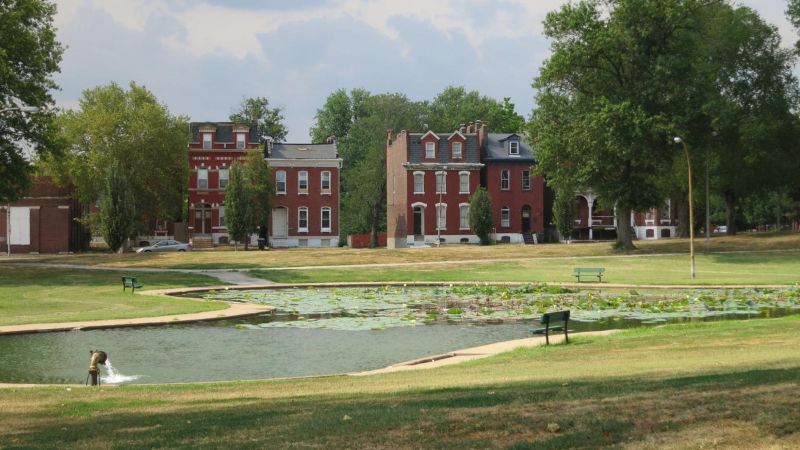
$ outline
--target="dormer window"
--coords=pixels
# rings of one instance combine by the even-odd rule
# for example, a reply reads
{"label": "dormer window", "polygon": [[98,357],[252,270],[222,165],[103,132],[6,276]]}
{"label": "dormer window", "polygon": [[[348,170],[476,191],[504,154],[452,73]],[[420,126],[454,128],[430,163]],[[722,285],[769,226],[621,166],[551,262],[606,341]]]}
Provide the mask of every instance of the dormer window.
{"label": "dormer window", "polygon": [[509,141],[509,155],[519,155],[519,142],[517,141]]}
{"label": "dormer window", "polygon": [[453,142],[452,145],[452,159],[462,159],[462,143],[460,142]]}
{"label": "dormer window", "polygon": [[239,149],[244,149],[245,147],[245,133],[236,133],[236,148]]}
{"label": "dormer window", "polygon": [[428,159],[434,159],[435,157],[435,143],[433,142],[426,142],[425,147],[425,158]]}
{"label": "dormer window", "polygon": [[210,133],[202,133],[203,149],[207,150],[212,148],[212,134]]}

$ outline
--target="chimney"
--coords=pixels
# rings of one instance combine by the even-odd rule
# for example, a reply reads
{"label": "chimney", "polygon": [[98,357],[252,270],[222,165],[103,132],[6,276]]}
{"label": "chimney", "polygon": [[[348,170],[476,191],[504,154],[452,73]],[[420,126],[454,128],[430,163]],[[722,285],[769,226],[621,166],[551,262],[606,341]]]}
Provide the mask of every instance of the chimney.
{"label": "chimney", "polygon": [[337,140],[336,141],[336,136],[332,135],[326,139],[326,143],[329,144],[336,144]]}
{"label": "chimney", "polygon": [[265,136],[264,139],[264,148],[265,158],[270,158],[273,147],[273,138],[270,136]]}
{"label": "chimney", "polygon": [[466,128],[466,133],[473,133],[474,131],[474,129],[473,122],[469,122]]}
{"label": "chimney", "polygon": [[459,126],[459,132],[463,134],[464,133],[466,132],[466,127],[464,123],[461,123]]}
{"label": "chimney", "polygon": [[389,128],[386,130],[387,134],[387,143],[390,144],[392,143],[394,137],[392,128]]}
{"label": "chimney", "polygon": [[478,144],[479,148],[483,146],[487,139],[489,131],[488,122],[481,122],[479,119],[476,123],[476,132],[478,135]]}

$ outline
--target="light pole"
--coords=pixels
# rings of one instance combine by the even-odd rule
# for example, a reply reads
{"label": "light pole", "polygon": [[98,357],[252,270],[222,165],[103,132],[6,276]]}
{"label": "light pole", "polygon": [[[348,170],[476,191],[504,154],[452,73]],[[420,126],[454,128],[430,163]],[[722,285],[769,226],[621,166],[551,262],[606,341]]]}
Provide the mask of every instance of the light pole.
{"label": "light pole", "polygon": [[687,145],[680,137],[674,137],[674,142],[682,144],[687,161],[688,173],[688,185],[689,193],[688,191],[689,211],[689,224],[688,222],[690,238],[690,254],[691,264],[690,268],[691,278],[695,279],[696,274],[695,265],[694,247],[693,240],[694,242],[693,219],[693,204],[691,163]]}
{"label": "light pole", "polygon": [[[10,206],[11,208],[10,202],[6,206],[6,238],[7,256],[10,257],[10,252],[11,220],[11,215]],[[33,106],[22,106],[20,107],[9,107],[0,109],[0,114],[13,111],[18,111],[24,113],[36,113],[40,111],[40,108]]]}

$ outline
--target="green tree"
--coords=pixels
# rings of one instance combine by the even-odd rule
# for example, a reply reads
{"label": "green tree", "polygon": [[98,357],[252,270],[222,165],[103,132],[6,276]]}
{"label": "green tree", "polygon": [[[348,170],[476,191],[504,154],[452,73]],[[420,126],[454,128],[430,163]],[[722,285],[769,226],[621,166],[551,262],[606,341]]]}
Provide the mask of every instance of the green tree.
{"label": "green tree", "polygon": [[104,190],[101,198],[99,216],[99,222],[102,235],[109,248],[114,252],[122,251],[124,243],[131,235],[135,229],[136,221],[136,216],[134,197],[131,186],[125,173],[119,163],[113,163],[109,168],[107,174],[104,178]]}
{"label": "green tree", "polygon": [[231,165],[228,184],[226,188],[225,195],[226,228],[231,238],[237,243],[244,242],[246,251],[250,233],[252,230],[252,212],[250,192],[245,174],[245,170],[241,162],[237,161]]}
{"label": "green tree", "polygon": [[492,207],[490,196],[484,187],[480,186],[471,197],[470,202],[469,221],[471,230],[478,236],[481,245],[487,245],[490,243],[489,236],[493,226]]}
{"label": "green tree", "polygon": [[274,185],[271,178],[271,174],[269,166],[267,162],[264,158],[261,150],[249,152],[244,163],[244,176],[246,180],[246,185],[249,191],[248,195],[250,200],[249,207],[251,211],[247,215],[250,220],[249,226],[251,230],[257,230],[259,238],[267,239],[268,234],[267,229],[267,225],[271,210],[271,200],[274,193]]}
{"label": "green tree", "polygon": [[229,116],[229,121],[256,125],[260,139],[269,136],[276,142],[280,142],[284,141],[288,132],[284,124],[284,117],[282,113],[282,108],[278,107],[274,108],[269,108],[269,100],[265,97],[256,97],[243,99],[238,110],[233,113]]}
{"label": "green tree", "polygon": [[490,130],[498,132],[520,132],[525,124],[525,119],[514,111],[514,105],[507,96],[501,103],[487,96],[482,95],[477,91],[468,91],[463,87],[449,86],[436,96],[428,107],[428,128],[437,131],[454,131],[462,124],[477,120],[489,122]]}
{"label": "green tree", "polygon": [[187,147],[190,137],[186,117],[174,117],[147,89],[134,83],[126,90],[114,83],[84,91],[77,111],[65,111],[58,119],[61,137],[68,147],[62,158],[49,158],[43,163],[45,171],[57,180],[72,184],[80,201],[93,204],[103,190],[104,174],[107,167],[117,163],[126,174],[135,197],[137,222],[142,226],[153,220],[182,220],[186,188],[188,178]]}
{"label": "green tree", "polygon": [[564,5],[557,11],[548,14],[545,21],[545,34],[552,39],[553,52],[536,79],[537,103],[530,131],[537,148],[541,168],[548,176],[548,183],[558,191],[572,185],[580,189],[590,188],[606,202],[616,205],[618,246],[627,249],[633,248],[632,231],[628,225],[632,209],[642,210],[659,205],[668,194],[663,181],[679,151],[671,142],[676,130],[686,130],[700,112],[692,90],[696,85],[692,66],[700,38],[696,21],[699,9],[708,2],[701,0],[611,0],[607,1],[589,0]]}
{"label": "green tree", "polygon": [[573,228],[575,216],[575,199],[574,190],[563,189],[556,192],[553,208],[553,220],[557,230],[560,234],[563,240],[570,240]]}
{"label": "green tree", "polygon": [[[16,200],[29,189],[32,166],[23,153],[24,143],[30,143],[38,155],[42,155],[56,148],[54,141],[53,113],[46,109],[54,103],[50,91],[58,88],[52,77],[59,69],[63,48],[56,40],[56,31],[52,23],[57,10],[55,4],[43,0],[13,0],[0,2],[0,203]],[[40,109],[38,113],[22,112],[18,107],[35,107]]]}
{"label": "green tree", "polygon": [[340,89],[330,94],[322,108],[318,109],[315,118],[315,122],[309,131],[313,143],[325,143],[330,138],[342,139],[347,136],[352,125],[364,115],[364,103],[370,96],[369,91],[359,88],[351,90],[349,95],[345,89]]}

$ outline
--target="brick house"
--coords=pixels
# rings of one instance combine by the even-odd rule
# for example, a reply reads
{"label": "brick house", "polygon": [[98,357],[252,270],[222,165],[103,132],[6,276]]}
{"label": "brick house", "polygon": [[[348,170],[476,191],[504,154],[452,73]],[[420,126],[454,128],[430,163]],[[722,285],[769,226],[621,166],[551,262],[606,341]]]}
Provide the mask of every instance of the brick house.
{"label": "brick house", "polygon": [[[267,142],[264,152],[276,186],[269,226],[270,245],[281,247],[312,246],[338,246],[339,220],[339,173],[341,164],[335,144],[274,144]],[[196,248],[227,244],[230,240],[225,223],[225,188],[228,183],[231,164],[244,159],[248,151],[259,150],[262,146],[254,125],[229,122],[192,122],[190,126],[193,137],[188,150],[190,173],[188,186],[189,206],[188,231]],[[253,235],[250,242],[254,243],[257,236]]]}
{"label": "brick house", "polygon": [[66,253],[87,249],[91,238],[86,228],[76,220],[84,215],[87,209],[87,205],[82,205],[73,198],[72,188],[56,186],[49,177],[35,177],[30,193],[15,203],[0,206],[0,251],[7,254],[9,241],[11,253]]}
{"label": "brick house", "polygon": [[531,175],[530,167],[536,163],[533,152],[518,135],[506,133],[489,133],[488,124],[477,122],[448,133],[413,133],[403,130],[395,137],[390,129],[387,135],[387,244],[389,248],[401,248],[409,245],[430,244],[440,241],[447,243],[479,243],[478,239],[469,228],[469,203],[472,195],[481,184],[486,188],[492,198],[495,229],[490,238],[505,242],[517,242],[532,241],[532,234],[543,231],[543,179]]}

